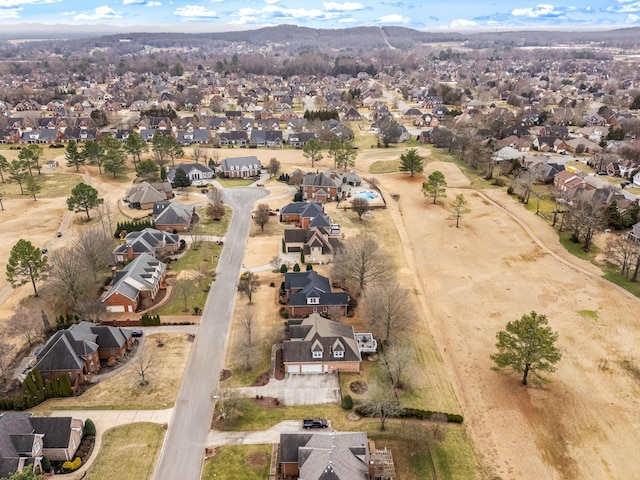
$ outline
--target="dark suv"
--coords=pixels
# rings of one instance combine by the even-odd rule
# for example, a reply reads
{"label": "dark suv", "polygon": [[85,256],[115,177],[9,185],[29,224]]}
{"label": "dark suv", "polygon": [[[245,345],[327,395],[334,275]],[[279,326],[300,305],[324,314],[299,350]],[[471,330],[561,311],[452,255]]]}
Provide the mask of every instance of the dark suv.
{"label": "dark suv", "polygon": [[303,425],[302,425],[304,429],[319,428],[327,428],[328,426],[328,421],[325,419],[315,418],[313,419],[307,419],[303,420]]}

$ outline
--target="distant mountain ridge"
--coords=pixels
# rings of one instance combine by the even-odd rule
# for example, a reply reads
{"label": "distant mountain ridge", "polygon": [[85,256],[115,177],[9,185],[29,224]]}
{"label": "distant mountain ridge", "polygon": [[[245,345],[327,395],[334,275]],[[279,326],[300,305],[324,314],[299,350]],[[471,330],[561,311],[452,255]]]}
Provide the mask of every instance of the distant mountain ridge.
{"label": "distant mountain ridge", "polygon": [[197,46],[204,41],[212,42],[233,43],[243,42],[250,45],[263,46],[268,43],[287,45],[293,50],[313,49],[317,48],[344,49],[347,45],[355,49],[366,45],[370,50],[390,47],[410,51],[415,45],[448,42],[463,43],[472,48],[489,48],[500,45],[523,46],[550,46],[569,43],[586,44],[600,43],[604,46],[631,48],[640,46],[640,27],[621,28],[609,30],[578,31],[534,30],[519,30],[484,32],[421,31],[403,27],[354,27],[342,29],[317,29],[292,25],[282,25],[248,30],[218,31],[224,26],[203,24],[193,25],[119,26],[105,25],[79,25],[3,24],[0,36],[3,40],[34,40],[97,39],[106,43],[128,39],[153,44],[175,44],[179,42],[185,46]]}

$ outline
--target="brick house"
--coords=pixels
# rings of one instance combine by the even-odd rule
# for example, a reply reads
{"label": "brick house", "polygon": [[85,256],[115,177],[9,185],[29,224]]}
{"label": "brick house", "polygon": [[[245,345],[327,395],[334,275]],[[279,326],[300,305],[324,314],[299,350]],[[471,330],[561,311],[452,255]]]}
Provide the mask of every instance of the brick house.
{"label": "brick house", "polygon": [[259,175],[262,168],[260,163],[256,156],[249,156],[245,157],[225,158],[222,162],[221,169],[222,175],[228,178],[245,178],[257,176]]}
{"label": "brick house", "polygon": [[288,304],[290,317],[303,317],[315,313],[319,313],[327,315],[331,307],[339,307],[343,315],[347,315],[347,310],[350,299],[348,294],[344,291],[336,292],[332,292],[330,283],[328,278],[320,275],[316,272],[312,270],[305,272],[290,272],[285,274],[284,289],[284,301]]}
{"label": "brick house", "polygon": [[180,247],[180,240],[179,235],[153,228],[145,228],[144,230],[131,232],[126,235],[124,242],[118,245],[113,251],[113,253],[116,263],[124,263],[134,259],[145,253],[157,257],[163,254],[171,254],[177,252]]}
{"label": "brick house", "polygon": [[362,359],[354,331],[352,326],[326,319],[315,313],[304,319],[289,319],[288,324],[289,339],[283,342],[283,365],[286,373],[320,373],[343,372],[359,372]]}

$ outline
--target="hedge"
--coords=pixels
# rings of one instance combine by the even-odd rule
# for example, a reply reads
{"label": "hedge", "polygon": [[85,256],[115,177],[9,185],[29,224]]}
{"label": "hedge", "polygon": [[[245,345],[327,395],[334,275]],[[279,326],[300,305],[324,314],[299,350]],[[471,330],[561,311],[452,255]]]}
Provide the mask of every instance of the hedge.
{"label": "hedge", "polygon": [[[445,415],[448,423],[455,423],[462,424],[464,419],[462,415],[440,412],[419,409],[411,408],[404,408],[398,416],[400,418],[414,418],[431,420],[432,416],[437,415]],[[361,406],[355,409],[357,413],[362,416],[369,416]]]}
{"label": "hedge", "polygon": [[151,316],[146,313],[142,315],[141,320],[142,326],[158,326],[161,324],[160,317],[161,316],[157,315]]}
{"label": "hedge", "polygon": [[69,461],[65,461],[62,466],[62,469],[66,472],[72,472],[80,468],[82,464],[81,458],[77,457],[76,457],[73,462]]}

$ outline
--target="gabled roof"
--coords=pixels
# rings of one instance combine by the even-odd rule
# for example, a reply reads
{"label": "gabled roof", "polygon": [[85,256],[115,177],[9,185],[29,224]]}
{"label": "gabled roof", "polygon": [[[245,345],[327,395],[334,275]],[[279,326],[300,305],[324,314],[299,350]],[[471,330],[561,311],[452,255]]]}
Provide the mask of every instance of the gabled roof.
{"label": "gabled roof", "polygon": [[39,369],[42,373],[60,371],[82,370],[86,364],[84,358],[98,350],[98,344],[96,343],[97,335],[91,333],[77,331],[73,332],[69,330],[60,330],[51,337],[37,356],[38,361],[35,367]]}
{"label": "gabled roof", "polygon": [[131,330],[122,328],[102,325],[97,325],[91,322],[84,321],[77,324],[73,325],[68,329],[78,331],[84,331],[96,335],[96,339],[99,349],[123,348],[127,342],[131,337]]}
{"label": "gabled roof", "polygon": [[154,290],[166,269],[166,265],[162,262],[156,259],[147,253],[143,253],[126,266],[123,271],[117,272],[111,287],[102,298],[103,303],[108,298],[116,293],[118,293],[131,300],[136,300],[140,292]]}
{"label": "gabled roof", "polygon": [[318,306],[347,306],[350,298],[346,292],[332,292],[330,283],[328,278],[320,275],[316,272],[312,270],[307,272],[290,272],[285,274],[285,291],[296,291],[289,295],[289,304],[292,306],[304,306],[308,304],[307,298],[318,298]]}
{"label": "gabled roof", "polygon": [[68,449],[71,430],[72,417],[30,417],[29,420],[35,431],[44,435],[43,439],[44,443],[43,447],[47,449],[58,448]]}
{"label": "gabled roof", "polygon": [[231,171],[240,171],[245,170],[258,169],[262,167],[259,161],[256,156],[249,156],[245,157],[226,158],[222,160],[222,170],[226,172]]}
{"label": "gabled roof", "polygon": [[[21,457],[31,454],[36,435],[37,437],[41,434],[36,434],[33,427],[29,421],[30,413],[5,412],[0,415],[0,475],[3,477],[7,476],[17,470]],[[33,464],[33,458],[26,457],[26,464]]]}
{"label": "gabled roof", "polygon": [[369,480],[369,454],[367,434],[363,432],[319,432],[317,433],[282,433],[280,437],[280,461],[284,463],[297,463],[299,470],[298,478],[308,480]]}
{"label": "gabled roof", "polygon": [[171,190],[171,184],[168,182],[152,185],[147,182],[142,182],[138,187],[134,187],[128,190],[126,196],[129,203],[134,204],[138,203],[143,204],[153,203],[157,201],[166,200],[167,198],[166,192]]}
{"label": "gabled roof", "polygon": [[[154,206],[154,211],[153,216],[155,225],[190,225],[193,216],[195,211],[195,206],[188,206],[175,202],[157,202]],[[164,205],[164,208],[160,208],[156,209],[156,205],[159,204]],[[155,212],[159,209],[158,213]]]}
{"label": "gabled roof", "polygon": [[185,172],[188,177],[190,171],[197,171],[211,175],[213,174],[213,170],[205,164],[195,163],[182,163],[177,165],[176,165],[167,171],[167,179],[172,182],[175,176],[176,171],[180,168]]}
{"label": "gabled roof", "polygon": [[117,246],[113,251],[114,255],[118,253],[126,253],[129,247],[136,254],[141,254],[145,252],[153,255],[157,249],[164,248],[171,245],[175,245],[179,244],[179,235],[151,228],[146,228],[141,231],[129,232],[125,238],[125,242]]}

